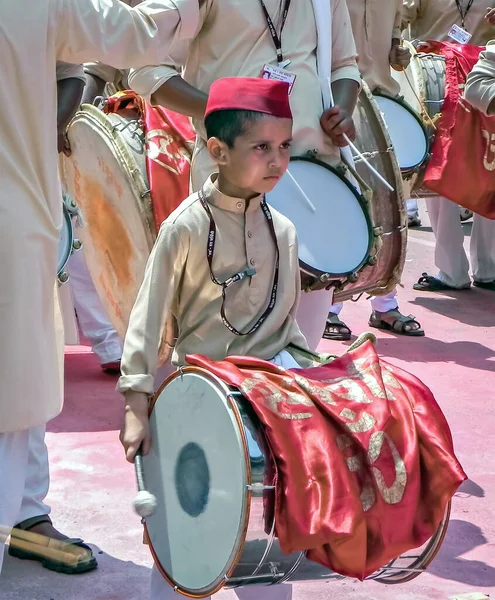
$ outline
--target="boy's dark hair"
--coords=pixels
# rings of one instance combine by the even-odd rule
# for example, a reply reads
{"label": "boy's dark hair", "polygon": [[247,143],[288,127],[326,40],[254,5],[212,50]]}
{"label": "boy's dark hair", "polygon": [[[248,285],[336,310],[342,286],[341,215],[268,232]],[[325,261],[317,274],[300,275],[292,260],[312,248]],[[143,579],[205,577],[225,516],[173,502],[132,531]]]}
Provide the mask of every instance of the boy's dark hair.
{"label": "boy's dark hair", "polygon": [[229,148],[233,148],[236,138],[244,133],[247,125],[255,122],[266,115],[260,112],[247,110],[220,110],[210,113],[205,119],[205,125],[207,138],[215,137],[226,144]]}

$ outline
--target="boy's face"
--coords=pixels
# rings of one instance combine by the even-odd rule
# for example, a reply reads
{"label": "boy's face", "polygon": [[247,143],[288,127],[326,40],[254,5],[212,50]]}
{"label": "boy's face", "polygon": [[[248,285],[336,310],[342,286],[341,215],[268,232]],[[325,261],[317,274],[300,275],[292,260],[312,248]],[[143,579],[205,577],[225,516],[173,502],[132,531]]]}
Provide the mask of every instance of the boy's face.
{"label": "boy's face", "polygon": [[222,178],[226,180],[235,188],[239,189],[238,196],[248,197],[252,195],[264,194],[270,192],[275,186],[287,169],[290,157],[290,148],[292,140],[292,120],[272,117],[267,115],[253,122],[246,124],[245,132],[236,139],[232,149],[217,139],[209,148],[220,169]]}

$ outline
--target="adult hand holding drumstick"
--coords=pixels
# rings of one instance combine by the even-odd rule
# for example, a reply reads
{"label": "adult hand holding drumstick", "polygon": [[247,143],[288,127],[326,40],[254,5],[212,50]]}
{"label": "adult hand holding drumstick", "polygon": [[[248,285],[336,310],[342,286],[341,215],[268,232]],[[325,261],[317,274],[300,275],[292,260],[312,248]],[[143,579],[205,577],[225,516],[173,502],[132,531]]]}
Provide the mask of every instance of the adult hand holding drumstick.
{"label": "adult hand holding drumstick", "polygon": [[393,38],[392,43],[391,49],[389,55],[389,61],[392,68],[397,71],[401,71],[405,70],[408,66],[411,60],[412,56],[409,48],[403,46],[401,39]]}
{"label": "adult hand holding drumstick", "polygon": [[330,138],[335,146],[344,147],[348,144],[346,137],[352,141],[355,139],[356,132],[352,115],[357,102],[359,90],[359,86],[356,81],[348,79],[343,79],[332,83],[331,87],[334,100],[333,106],[325,110],[321,116],[320,123],[323,130]]}

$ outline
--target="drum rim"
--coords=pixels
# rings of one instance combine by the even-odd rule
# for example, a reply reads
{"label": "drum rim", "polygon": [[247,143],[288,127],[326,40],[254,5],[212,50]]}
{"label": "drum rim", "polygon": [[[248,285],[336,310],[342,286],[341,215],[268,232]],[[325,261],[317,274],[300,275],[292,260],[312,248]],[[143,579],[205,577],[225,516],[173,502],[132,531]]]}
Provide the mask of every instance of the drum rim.
{"label": "drum rim", "polygon": [[392,101],[400,105],[409,112],[420,126],[424,136],[426,144],[425,152],[420,162],[415,165],[403,168],[399,167],[402,173],[407,174],[421,167],[427,159],[431,149],[431,139],[422,121],[413,108],[404,100],[381,91],[376,91],[373,95],[378,97],[382,97]]}
{"label": "drum rim", "polygon": [[[136,207],[142,218],[142,227],[148,246],[152,249],[158,232],[154,222],[152,205],[146,203],[146,197],[151,198],[149,187],[128,144],[120,131],[116,129],[108,114],[101,109],[91,104],[84,103],[76,113],[67,127],[67,135],[70,142],[71,130],[74,125],[83,123],[92,129],[97,128],[102,138],[104,133],[107,138],[105,142],[110,148],[115,159],[120,165],[129,183],[129,188],[136,203]],[[64,166],[67,161],[71,161],[70,156],[63,161]],[[119,112],[111,114],[119,116]],[[64,179],[66,178],[64,171]]]}
{"label": "drum rim", "polygon": [[[152,555],[159,572],[178,594],[191,598],[205,598],[216,593],[223,588],[234,571],[242,555],[249,526],[252,493],[247,486],[244,495],[244,505],[242,526],[239,530],[233,552],[224,574],[219,577],[220,581],[216,582],[214,586],[203,591],[195,591],[179,586],[164,570],[153,547],[145,518],[143,524],[146,538]],[[232,388],[237,389],[233,386],[229,386],[221,379],[203,367],[193,366],[181,366],[167,377],[152,397],[149,403],[148,417],[150,417],[161,393],[171,382],[185,374],[195,374],[207,379],[217,387],[221,392],[225,393],[229,406],[233,413],[241,436],[244,457],[246,480],[246,485],[250,485],[252,478],[248,445],[240,411],[232,394]]]}
{"label": "drum rim", "polygon": [[[61,262],[58,265],[57,276],[59,277],[63,274],[71,255],[72,255],[74,240],[74,233],[72,221],[71,217],[68,210],[65,205],[62,204],[63,220],[67,226],[68,236],[68,247]],[[62,228],[65,227],[63,223]]]}
{"label": "drum rim", "polygon": [[[352,184],[347,178],[340,173],[338,169],[313,156],[302,156],[294,156],[290,158],[290,162],[295,162],[299,161],[312,163],[325,168],[341,179],[356,198],[365,217],[368,233],[368,243],[365,256],[359,265],[350,271],[338,273],[328,273],[333,279],[342,278],[359,271],[368,261],[371,254],[371,250],[373,246],[373,226],[367,205],[368,204],[364,197]],[[318,278],[327,274],[327,272],[315,268],[299,259],[300,269],[309,275]]]}

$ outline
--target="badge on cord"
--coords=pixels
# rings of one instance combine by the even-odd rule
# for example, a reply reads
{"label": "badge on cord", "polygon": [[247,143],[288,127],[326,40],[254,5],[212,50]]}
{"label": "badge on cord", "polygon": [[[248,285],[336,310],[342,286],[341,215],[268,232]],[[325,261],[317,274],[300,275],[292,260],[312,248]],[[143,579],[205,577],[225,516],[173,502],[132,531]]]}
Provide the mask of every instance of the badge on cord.
{"label": "badge on cord", "polygon": [[282,68],[273,65],[265,64],[261,71],[260,77],[264,79],[271,79],[285,82],[289,84],[289,95],[293,88],[296,78],[296,74],[290,72]]}
{"label": "badge on cord", "polygon": [[472,34],[471,34],[463,28],[455,24],[451,28],[447,36],[458,43],[463,44],[468,44],[472,37]]}

